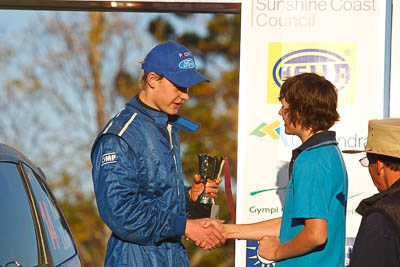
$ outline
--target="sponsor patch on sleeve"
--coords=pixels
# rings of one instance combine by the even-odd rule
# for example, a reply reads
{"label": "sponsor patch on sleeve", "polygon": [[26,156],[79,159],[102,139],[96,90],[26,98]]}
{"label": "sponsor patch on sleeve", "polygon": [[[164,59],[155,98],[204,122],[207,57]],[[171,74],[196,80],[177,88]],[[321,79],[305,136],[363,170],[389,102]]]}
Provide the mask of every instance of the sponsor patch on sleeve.
{"label": "sponsor patch on sleeve", "polygon": [[101,162],[101,166],[108,164],[115,163],[116,163],[116,161],[117,157],[115,152],[111,152],[109,153],[103,154],[102,157]]}

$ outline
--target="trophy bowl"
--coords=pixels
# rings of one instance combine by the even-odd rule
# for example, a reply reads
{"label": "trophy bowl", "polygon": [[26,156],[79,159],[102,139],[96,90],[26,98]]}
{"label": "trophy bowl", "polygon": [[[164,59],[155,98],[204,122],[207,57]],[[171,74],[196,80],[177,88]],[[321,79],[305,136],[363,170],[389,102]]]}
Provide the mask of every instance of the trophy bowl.
{"label": "trophy bowl", "polygon": [[[225,158],[221,157],[214,157],[207,154],[198,154],[199,169],[198,172],[204,184],[204,188],[207,183],[212,183],[216,179],[221,176],[222,171],[224,167],[225,162]],[[209,218],[218,219],[219,206],[215,204],[214,198],[209,196],[204,189],[201,194],[198,198],[196,202],[189,202],[189,208],[187,212],[188,218],[192,219],[205,218],[205,217]]]}
{"label": "trophy bowl", "polygon": [[[207,154],[200,154],[198,155],[199,167],[199,173],[201,177],[202,180],[206,183],[214,182],[214,180],[221,176],[221,173],[223,169],[225,160],[223,157],[214,157]],[[199,197],[199,202],[203,204],[215,204],[214,198],[208,196],[206,192],[204,190],[203,192]]]}

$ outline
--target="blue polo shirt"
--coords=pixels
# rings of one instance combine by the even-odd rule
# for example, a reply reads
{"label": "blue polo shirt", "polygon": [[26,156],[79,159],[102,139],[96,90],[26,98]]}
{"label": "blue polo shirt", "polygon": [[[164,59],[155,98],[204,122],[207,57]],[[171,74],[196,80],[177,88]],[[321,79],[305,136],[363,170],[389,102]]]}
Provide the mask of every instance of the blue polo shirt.
{"label": "blue polo shirt", "polygon": [[341,153],[337,146],[335,132],[328,131],[316,134],[311,137],[299,147],[292,152],[292,159],[289,168],[290,177],[287,188],[283,212],[280,234],[281,243],[285,243],[293,239],[304,227],[305,223],[305,219],[314,218],[324,219],[328,221],[328,237],[326,243],[305,255],[287,259],[277,262],[276,266],[281,267],[291,266],[304,267],[316,266],[321,267],[343,267],[345,258],[345,246],[346,208],[348,181],[347,173]]}

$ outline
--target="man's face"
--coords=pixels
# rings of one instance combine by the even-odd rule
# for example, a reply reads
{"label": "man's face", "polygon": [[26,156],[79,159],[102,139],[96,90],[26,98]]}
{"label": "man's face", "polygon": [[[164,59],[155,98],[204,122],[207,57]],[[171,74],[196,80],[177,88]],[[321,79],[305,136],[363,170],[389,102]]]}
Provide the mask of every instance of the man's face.
{"label": "man's face", "polygon": [[289,121],[289,105],[284,98],[281,101],[282,105],[281,109],[279,111],[279,115],[281,115],[284,122],[285,129],[285,133],[290,135],[294,135],[297,134],[297,130],[295,125]]}
{"label": "man's face", "polygon": [[381,192],[387,189],[387,186],[385,182],[384,177],[383,175],[380,175],[381,170],[378,169],[378,163],[374,156],[369,154],[367,154],[367,156],[369,163],[368,167],[370,175],[374,184],[378,190],[379,191]]}
{"label": "man's face", "polygon": [[154,92],[152,99],[153,104],[155,108],[170,115],[173,115],[177,113],[179,108],[184,102],[184,101],[189,99],[189,87],[180,87],[174,84],[164,77],[156,82],[156,86],[153,88]]}

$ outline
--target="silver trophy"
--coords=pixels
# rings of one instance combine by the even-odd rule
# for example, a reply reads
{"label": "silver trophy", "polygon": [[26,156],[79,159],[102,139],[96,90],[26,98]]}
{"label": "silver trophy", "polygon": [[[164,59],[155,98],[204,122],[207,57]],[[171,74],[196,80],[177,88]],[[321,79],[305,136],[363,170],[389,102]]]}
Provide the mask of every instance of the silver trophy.
{"label": "silver trophy", "polygon": [[[214,157],[207,154],[198,154],[199,168],[199,173],[202,180],[204,180],[205,184],[211,182],[221,176],[222,171],[224,166],[225,160],[223,157]],[[199,203],[206,205],[211,207],[210,216],[208,217],[212,218],[217,219],[219,211],[219,206],[215,205],[215,201],[213,197],[208,196],[205,189],[199,197]]]}

